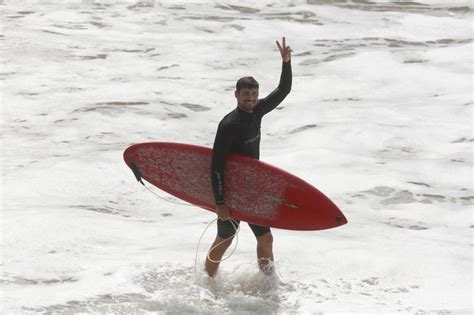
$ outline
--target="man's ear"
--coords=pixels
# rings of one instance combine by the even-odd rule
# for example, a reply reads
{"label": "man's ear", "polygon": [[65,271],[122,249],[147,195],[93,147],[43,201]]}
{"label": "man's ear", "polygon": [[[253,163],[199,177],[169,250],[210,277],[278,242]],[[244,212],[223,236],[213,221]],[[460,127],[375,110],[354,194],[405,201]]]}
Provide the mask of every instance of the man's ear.
{"label": "man's ear", "polygon": [[238,98],[240,93],[240,91],[239,90],[235,90],[234,94],[236,98]]}

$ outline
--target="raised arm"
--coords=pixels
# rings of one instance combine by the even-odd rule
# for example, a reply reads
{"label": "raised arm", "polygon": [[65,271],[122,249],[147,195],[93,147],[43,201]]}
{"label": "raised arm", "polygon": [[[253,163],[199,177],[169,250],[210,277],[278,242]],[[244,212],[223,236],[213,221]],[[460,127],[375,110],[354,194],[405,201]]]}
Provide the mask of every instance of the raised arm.
{"label": "raised arm", "polygon": [[284,36],[281,45],[277,40],[276,43],[278,47],[282,58],[282,69],[279,83],[277,88],[271,92],[268,96],[263,99],[259,101],[259,103],[256,108],[260,112],[262,116],[276,108],[285,98],[289,94],[291,90],[292,84],[292,78],[291,57],[292,49],[288,46],[286,46],[286,40]]}

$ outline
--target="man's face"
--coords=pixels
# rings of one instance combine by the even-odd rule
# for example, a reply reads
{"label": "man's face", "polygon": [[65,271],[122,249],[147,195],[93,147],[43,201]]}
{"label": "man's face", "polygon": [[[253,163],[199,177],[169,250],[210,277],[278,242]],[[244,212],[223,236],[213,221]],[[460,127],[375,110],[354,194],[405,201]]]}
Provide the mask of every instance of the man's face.
{"label": "man's face", "polygon": [[252,112],[257,102],[259,93],[258,89],[256,89],[242,88],[242,89],[235,91],[235,97],[237,98],[238,106],[238,107],[247,112]]}

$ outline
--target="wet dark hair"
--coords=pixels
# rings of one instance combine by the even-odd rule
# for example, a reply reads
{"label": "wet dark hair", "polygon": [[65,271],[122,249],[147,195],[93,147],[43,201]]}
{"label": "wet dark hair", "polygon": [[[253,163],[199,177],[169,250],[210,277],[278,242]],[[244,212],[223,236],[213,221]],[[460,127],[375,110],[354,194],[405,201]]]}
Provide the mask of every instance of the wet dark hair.
{"label": "wet dark hair", "polygon": [[236,90],[239,91],[239,90],[244,88],[253,89],[257,89],[259,88],[259,84],[254,78],[249,76],[250,77],[243,77],[238,80],[236,84]]}

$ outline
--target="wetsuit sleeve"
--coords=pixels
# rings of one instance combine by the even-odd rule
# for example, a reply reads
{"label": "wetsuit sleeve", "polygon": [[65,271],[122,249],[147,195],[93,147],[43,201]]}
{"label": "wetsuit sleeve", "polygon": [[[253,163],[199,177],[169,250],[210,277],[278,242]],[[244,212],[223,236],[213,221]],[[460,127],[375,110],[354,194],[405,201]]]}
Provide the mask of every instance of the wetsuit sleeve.
{"label": "wetsuit sleeve", "polygon": [[285,98],[289,94],[291,90],[292,82],[292,74],[291,61],[289,62],[283,62],[282,66],[282,70],[278,87],[273,91],[266,97],[264,99],[260,100],[257,106],[261,116],[262,116],[276,108]]}
{"label": "wetsuit sleeve", "polygon": [[211,178],[212,188],[214,195],[216,204],[225,204],[224,195],[224,169],[226,160],[230,152],[233,139],[235,134],[234,127],[230,124],[226,124],[222,122],[219,125],[216,135],[214,143],[212,155],[211,174]]}

